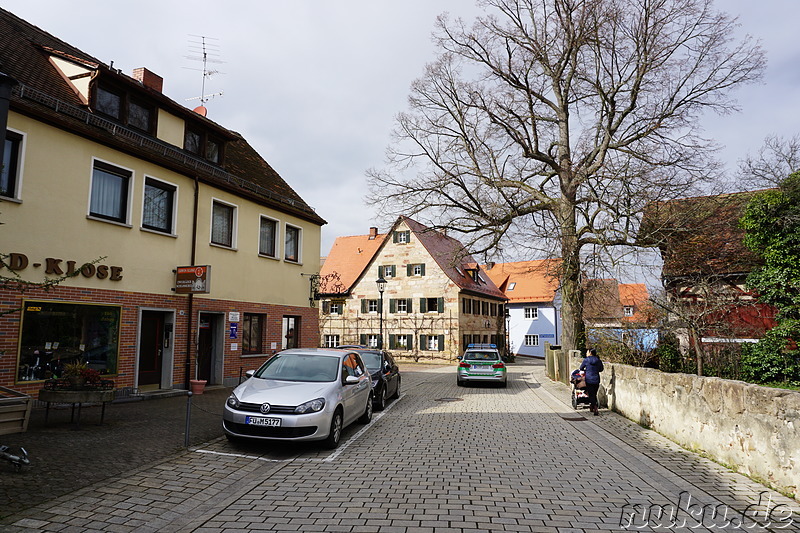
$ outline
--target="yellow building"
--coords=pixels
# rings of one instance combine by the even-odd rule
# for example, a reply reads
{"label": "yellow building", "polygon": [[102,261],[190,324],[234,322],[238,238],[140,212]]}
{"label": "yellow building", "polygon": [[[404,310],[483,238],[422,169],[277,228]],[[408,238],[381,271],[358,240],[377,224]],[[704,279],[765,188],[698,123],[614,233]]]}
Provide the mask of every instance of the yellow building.
{"label": "yellow building", "polygon": [[0,8],[0,70],[6,91],[11,87],[8,109],[0,113],[0,126],[6,131],[0,181],[0,251],[3,255],[2,278],[36,282],[62,280],[56,287],[21,290],[12,283],[2,285],[0,296],[0,384],[29,392],[40,388],[43,380],[60,375],[66,363],[82,360],[121,387],[138,390],[184,388],[190,379],[205,379],[211,384],[233,384],[242,370],[257,367],[270,353],[288,346],[317,346],[319,313],[310,300],[311,279],[319,270],[320,229],[324,222],[242,137],[205,117],[203,108],[188,110],[161,93],[162,78],[143,68],[128,76]]}
{"label": "yellow building", "polygon": [[366,235],[337,238],[321,269],[320,292],[320,344],[331,347],[353,344],[385,348],[402,357],[455,359],[471,343],[492,343],[502,348],[505,343],[505,296],[467,252],[459,241],[406,217],[400,217],[386,234],[379,234],[375,227]]}

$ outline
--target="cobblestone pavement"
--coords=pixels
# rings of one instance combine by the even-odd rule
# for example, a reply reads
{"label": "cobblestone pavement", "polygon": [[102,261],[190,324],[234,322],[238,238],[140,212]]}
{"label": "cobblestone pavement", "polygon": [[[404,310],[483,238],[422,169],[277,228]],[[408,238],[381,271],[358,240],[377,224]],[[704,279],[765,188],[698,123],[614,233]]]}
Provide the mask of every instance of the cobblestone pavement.
{"label": "cobblestone pavement", "polygon": [[586,417],[587,411],[574,412],[569,405],[569,388],[545,379],[541,363],[525,362],[514,363],[508,388],[456,387],[453,367],[405,373],[402,396],[366,426],[350,426],[339,449],[330,452],[313,445],[232,444],[220,437],[0,520],[0,530],[12,533],[39,531],[74,531],[231,533],[236,531],[451,532],[519,531],[573,533],[603,531],[800,531],[800,504],[684,449],[608,411],[597,417]]}

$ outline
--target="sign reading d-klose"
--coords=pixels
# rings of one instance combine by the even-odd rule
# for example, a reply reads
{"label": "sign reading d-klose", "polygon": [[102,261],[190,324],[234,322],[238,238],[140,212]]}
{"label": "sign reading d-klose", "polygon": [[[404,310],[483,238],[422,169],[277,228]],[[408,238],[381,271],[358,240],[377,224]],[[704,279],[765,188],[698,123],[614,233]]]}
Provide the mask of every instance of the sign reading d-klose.
{"label": "sign reading d-klose", "polygon": [[176,283],[175,292],[178,294],[185,294],[210,293],[210,265],[203,265],[201,266],[189,266],[177,267],[176,272]]}

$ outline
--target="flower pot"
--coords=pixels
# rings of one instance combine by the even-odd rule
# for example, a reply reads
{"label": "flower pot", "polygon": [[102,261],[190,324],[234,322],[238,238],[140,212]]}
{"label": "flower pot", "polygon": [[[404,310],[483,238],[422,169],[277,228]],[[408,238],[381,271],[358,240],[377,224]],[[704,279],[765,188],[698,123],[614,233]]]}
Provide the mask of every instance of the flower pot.
{"label": "flower pot", "polygon": [[192,393],[198,395],[203,393],[205,386],[207,382],[206,380],[190,380],[190,389]]}

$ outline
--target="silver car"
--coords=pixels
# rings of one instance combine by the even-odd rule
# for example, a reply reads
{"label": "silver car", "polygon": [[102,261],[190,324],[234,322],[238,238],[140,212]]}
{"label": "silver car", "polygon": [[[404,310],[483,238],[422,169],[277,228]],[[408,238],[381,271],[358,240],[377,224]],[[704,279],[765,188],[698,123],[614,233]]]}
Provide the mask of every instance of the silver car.
{"label": "silver car", "polygon": [[223,427],[227,437],[232,440],[243,438],[271,440],[302,441],[324,440],[328,448],[338,447],[343,428],[357,420],[366,424],[372,419],[373,395],[370,375],[358,353],[346,350],[310,348],[286,350],[275,355],[255,371],[247,371],[248,379],[233,390],[226,402],[223,415]]}

